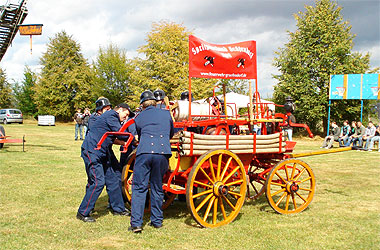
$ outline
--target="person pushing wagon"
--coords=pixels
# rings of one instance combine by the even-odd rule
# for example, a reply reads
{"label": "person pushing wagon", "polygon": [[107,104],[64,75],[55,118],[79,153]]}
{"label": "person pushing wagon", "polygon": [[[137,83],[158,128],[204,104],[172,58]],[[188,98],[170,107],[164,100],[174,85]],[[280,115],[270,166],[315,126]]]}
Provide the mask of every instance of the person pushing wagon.
{"label": "person pushing wagon", "polygon": [[171,152],[170,139],[174,134],[174,130],[173,121],[168,110],[161,109],[156,107],[156,100],[152,91],[145,91],[141,94],[140,101],[143,110],[135,119],[136,130],[139,138],[139,144],[137,147],[136,158],[134,168],[132,184],[131,225],[128,229],[134,233],[142,233],[143,217],[149,182],[151,190],[151,221],[149,225],[155,228],[162,228],[163,218],[162,206],[164,195],[162,187],[162,181],[164,175],[168,169]]}
{"label": "person pushing wagon", "polygon": [[[112,164],[112,159],[113,152],[110,151],[110,148],[117,139],[109,137],[104,141],[99,150],[96,150],[97,144],[106,132],[119,131],[121,127],[121,122],[125,120],[128,116],[133,114],[130,110],[128,105],[124,104],[120,104],[113,110],[107,111],[90,122],[90,127],[81,148],[81,156],[84,161],[88,178],[88,182],[86,186],[86,193],[78,209],[77,218],[85,222],[95,222],[94,218],[89,215],[94,208],[95,204],[105,185],[106,186],[109,197],[110,206],[114,215],[126,215],[130,214],[126,210],[123,199],[120,184],[120,176],[117,172],[120,164]],[[120,137],[121,141],[126,137]],[[122,141],[117,142],[122,143]]]}

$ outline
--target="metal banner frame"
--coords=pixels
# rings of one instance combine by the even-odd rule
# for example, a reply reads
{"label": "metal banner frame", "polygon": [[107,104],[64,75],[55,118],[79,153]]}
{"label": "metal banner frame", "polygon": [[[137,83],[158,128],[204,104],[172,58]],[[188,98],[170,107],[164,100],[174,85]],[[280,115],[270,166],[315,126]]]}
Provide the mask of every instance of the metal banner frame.
{"label": "metal banner frame", "polygon": [[363,109],[363,100],[380,100],[380,74],[346,74],[344,75],[331,75],[330,78],[329,93],[328,116],[328,123],[327,134],[329,134],[330,114],[331,105],[331,101],[335,100],[354,99],[361,100],[361,110],[360,121],[362,121]]}

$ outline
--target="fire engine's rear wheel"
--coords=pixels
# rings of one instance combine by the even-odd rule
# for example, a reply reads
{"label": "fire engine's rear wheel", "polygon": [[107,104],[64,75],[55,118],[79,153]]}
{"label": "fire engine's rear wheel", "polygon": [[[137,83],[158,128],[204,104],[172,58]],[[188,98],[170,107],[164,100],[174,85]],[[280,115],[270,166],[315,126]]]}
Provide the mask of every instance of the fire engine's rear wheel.
{"label": "fire engine's rear wheel", "polygon": [[[129,156],[127,160],[127,164],[124,167],[122,171],[122,184],[123,188],[122,189],[124,198],[126,199],[129,204],[131,204],[132,194],[132,187],[133,171],[133,167],[135,162],[136,154],[136,150],[134,150]],[[164,199],[162,209],[166,209],[173,201],[175,197],[175,194],[167,192],[164,191]],[[147,194],[147,200],[146,205],[145,212],[149,212],[150,210],[150,190]]]}
{"label": "fire engine's rear wheel", "polygon": [[266,196],[271,207],[277,212],[283,214],[292,214],[301,212],[308,207],[312,200],[315,192],[315,177],[311,168],[304,162],[300,160],[292,158],[293,159],[287,159],[280,162],[272,169],[268,175],[266,186]]}
{"label": "fire engine's rear wheel", "polygon": [[255,200],[259,198],[265,191],[265,184],[266,180],[265,179],[267,175],[266,169],[260,167],[254,166],[250,166],[248,170],[247,177],[248,181],[247,186],[247,198]]}
{"label": "fire engine's rear wheel", "polygon": [[[240,159],[230,151],[221,149],[219,150],[211,150],[202,155],[194,164],[188,178],[186,194],[187,205],[197,223],[203,227],[215,228],[230,223],[237,217],[244,202],[247,188],[245,169]],[[197,193],[194,193],[194,187],[196,187]]]}
{"label": "fire engine's rear wheel", "polygon": [[[5,136],[5,130],[3,126],[0,126],[0,138],[4,136]],[[0,148],[3,148],[4,144],[5,143],[0,143]]]}

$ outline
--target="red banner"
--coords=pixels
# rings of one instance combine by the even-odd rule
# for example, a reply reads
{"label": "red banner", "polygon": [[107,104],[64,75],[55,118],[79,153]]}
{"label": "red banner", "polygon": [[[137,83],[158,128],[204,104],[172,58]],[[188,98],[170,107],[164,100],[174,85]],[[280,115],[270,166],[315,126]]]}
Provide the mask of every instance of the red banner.
{"label": "red banner", "polygon": [[189,77],[207,78],[228,79],[257,79],[256,43],[255,41],[249,41],[231,44],[219,45],[209,43],[191,35],[189,37]]}

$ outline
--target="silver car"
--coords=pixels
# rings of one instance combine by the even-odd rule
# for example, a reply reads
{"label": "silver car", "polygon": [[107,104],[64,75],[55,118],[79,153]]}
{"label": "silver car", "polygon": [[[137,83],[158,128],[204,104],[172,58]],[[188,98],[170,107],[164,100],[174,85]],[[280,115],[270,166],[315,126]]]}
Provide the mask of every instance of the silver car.
{"label": "silver car", "polygon": [[18,123],[22,124],[23,122],[23,117],[22,112],[18,109],[1,109],[0,112],[0,122],[5,123],[3,124],[14,123]]}

